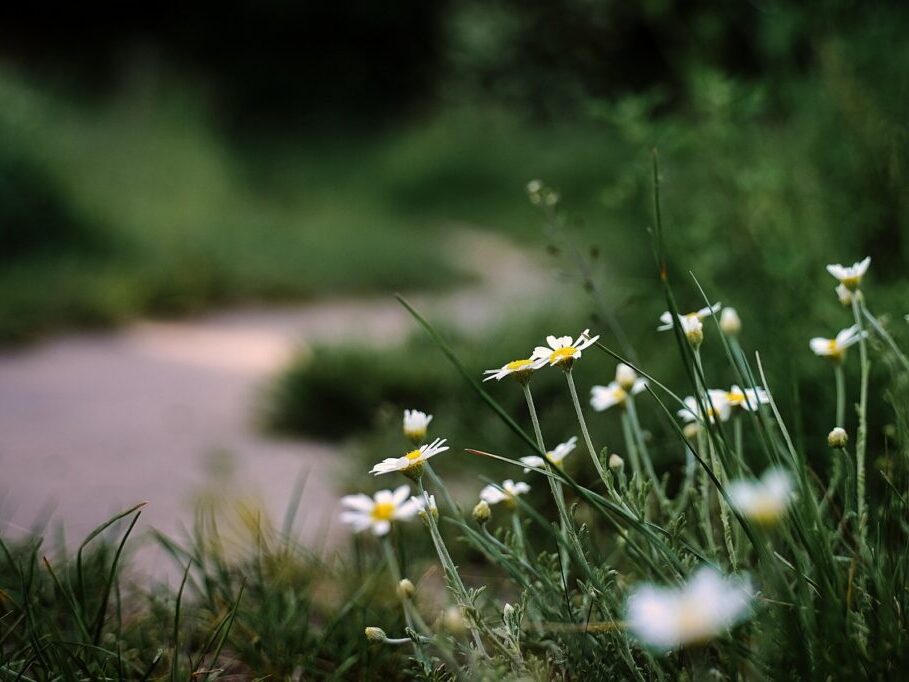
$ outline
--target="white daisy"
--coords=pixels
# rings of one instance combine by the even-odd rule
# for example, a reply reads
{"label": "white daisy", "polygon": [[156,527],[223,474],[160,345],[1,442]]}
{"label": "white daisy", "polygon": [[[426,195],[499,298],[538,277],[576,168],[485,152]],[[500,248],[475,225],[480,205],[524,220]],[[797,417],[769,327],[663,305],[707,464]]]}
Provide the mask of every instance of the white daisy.
{"label": "white daisy", "polygon": [[[714,423],[718,417],[720,421],[727,421],[731,415],[731,406],[729,401],[727,392],[722,390],[710,389],[707,394],[706,399],[707,418],[710,423]],[[700,407],[697,400],[692,396],[687,396],[684,400],[685,407],[677,411],[677,415],[686,422],[700,422]]]}
{"label": "white daisy", "polygon": [[723,633],[748,615],[753,592],[749,579],[723,575],[710,567],[702,567],[681,587],[664,587],[648,584],[635,587],[628,599],[626,617],[628,628],[642,643],[663,650],[676,648],[682,645],[705,642]]}
{"label": "white daisy", "polygon": [[411,497],[411,502],[415,505],[417,513],[423,518],[427,511],[428,510],[434,517],[438,518],[438,509],[434,495],[424,492],[423,497]]}
{"label": "white daisy", "polygon": [[[569,454],[576,448],[577,442],[577,437],[573,436],[567,441],[558,445],[553,450],[546,453],[546,459],[554,466],[561,467],[564,459]],[[520,461],[528,467],[524,469],[525,474],[533,468],[542,468],[545,463],[543,458],[539,456],[520,457]]]}
{"label": "white daisy", "polygon": [[425,438],[429,424],[434,416],[418,410],[409,410],[405,409],[403,420],[403,431],[406,437],[416,442],[420,442]]}
{"label": "white daisy", "polygon": [[388,533],[393,521],[411,519],[419,510],[419,506],[409,499],[410,487],[405,484],[393,490],[380,490],[372,497],[362,493],[343,497],[340,502],[345,509],[340,515],[341,521],[351,526],[355,532],[360,532],[370,528],[376,536],[382,536]]}
{"label": "white daisy", "polygon": [[868,257],[847,267],[839,264],[832,264],[826,266],[827,271],[838,280],[845,287],[851,291],[857,290],[863,277],[870,266],[871,258]]}
{"label": "white daisy", "polygon": [[635,370],[629,365],[619,362],[616,368],[615,381],[620,386],[627,391],[631,390],[639,379],[639,376]]}
{"label": "white daisy", "polygon": [[437,438],[430,444],[425,444],[416,449],[407,452],[404,456],[396,458],[387,458],[373,467],[369,472],[376,475],[399,471],[406,474],[420,475],[423,462],[436,455],[449,449],[445,444],[447,440]]}
{"label": "white daisy", "polygon": [[767,526],[775,524],[783,515],[793,498],[793,484],[791,476],[786,470],[779,468],[771,468],[764,472],[760,480],[739,480],[728,483],[727,490],[732,506],[746,517],[759,524]]}
{"label": "white daisy", "polygon": [[500,486],[488,485],[481,490],[480,495],[481,500],[485,501],[489,504],[497,504],[503,502],[510,506],[514,506],[516,497],[529,492],[530,486],[525,482],[515,482],[510,479],[506,479]]}
{"label": "white daisy", "polygon": [[840,303],[844,306],[849,306],[852,304],[853,294],[851,290],[842,284],[838,284],[834,289]]}
{"label": "white daisy", "polygon": [[630,391],[627,391],[618,381],[614,381],[605,386],[596,385],[591,388],[591,398],[590,403],[594,410],[599,411],[603,411],[616,405],[624,405],[628,394],[636,395],[645,390],[647,382],[642,378],[638,378],[632,385]]}
{"label": "white daisy", "polygon": [[521,380],[527,380],[533,372],[541,367],[545,364],[545,360],[530,358],[528,359],[520,359],[509,362],[497,369],[484,370],[484,374],[488,375],[483,379],[484,382],[494,379],[499,381],[507,376],[512,376],[516,379]]}
{"label": "white daisy", "polygon": [[734,384],[726,394],[726,397],[731,407],[740,407],[748,411],[753,411],[763,404],[768,404],[771,400],[766,390],[761,387],[756,387],[752,389],[742,389]]}
{"label": "white daisy", "polygon": [[536,347],[530,360],[542,360],[551,366],[562,365],[570,367],[574,360],[581,357],[582,351],[594,344],[600,336],[589,337],[589,329],[585,329],[574,342],[570,336],[556,337],[551,335],[546,338],[549,347],[540,346]]}
{"label": "white daisy", "polygon": [[[687,335],[692,331],[698,331],[702,330],[702,320],[709,316],[718,312],[721,308],[721,303],[717,302],[711,306],[702,308],[694,312],[680,315],[679,314],[678,319],[684,333]],[[659,331],[667,331],[672,329],[674,325],[671,312],[667,311],[661,314],[660,319],[661,325],[656,329]]]}
{"label": "white daisy", "polygon": [[839,361],[843,360],[847,349],[851,346],[860,341],[867,332],[861,332],[857,324],[842,330],[841,330],[834,339],[828,339],[820,337],[812,338],[809,343],[811,349],[816,355],[830,358],[835,361]]}

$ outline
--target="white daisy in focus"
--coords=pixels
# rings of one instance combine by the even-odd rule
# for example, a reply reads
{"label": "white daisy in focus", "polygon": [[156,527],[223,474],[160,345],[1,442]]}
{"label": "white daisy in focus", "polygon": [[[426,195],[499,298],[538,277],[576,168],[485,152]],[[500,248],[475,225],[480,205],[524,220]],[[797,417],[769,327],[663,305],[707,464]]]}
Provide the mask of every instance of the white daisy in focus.
{"label": "white daisy in focus", "polygon": [[525,494],[530,491],[530,486],[525,482],[515,482],[510,479],[506,479],[500,486],[488,485],[483,488],[480,493],[480,499],[491,505],[505,502],[509,506],[515,506],[515,498],[520,495]]}
{"label": "white daisy in focus", "polygon": [[[711,424],[716,422],[717,418],[722,422],[727,421],[731,415],[731,407],[726,390],[710,389],[707,394],[705,402],[706,402],[707,419]],[[677,411],[677,415],[685,422],[699,422],[701,411],[697,400],[692,396],[688,396],[683,400],[685,407]]]}
{"label": "white daisy in focus", "polygon": [[809,340],[809,345],[812,351],[817,355],[823,357],[828,357],[835,362],[839,362],[843,360],[847,349],[858,342],[867,334],[859,329],[858,324],[851,327],[841,330],[834,339],[828,339],[820,337],[815,337]]}
{"label": "white daisy in focus", "polygon": [[739,407],[748,411],[756,411],[760,405],[769,404],[770,398],[766,390],[761,387],[756,387],[752,389],[742,389],[734,384],[726,394],[726,398],[732,408]]}
{"label": "white daisy in focus", "polygon": [[831,264],[826,266],[827,271],[838,280],[846,288],[852,292],[858,289],[865,274],[870,266],[871,258],[867,257],[861,261],[855,263],[851,266],[845,266],[838,264]]}
{"label": "white daisy in focus", "polygon": [[570,336],[555,337],[551,335],[546,338],[549,347],[540,346],[536,347],[530,360],[543,361],[551,366],[562,365],[569,369],[574,360],[580,358],[583,351],[592,345],[598,340],[599,336],[589,337],[589,329],[585,329],[574,342]]}
{"label": "white daisy in focus", "polygon": [[412,441],[417,442],[424,440],[427,433],[429,423],[433,420],[433,416],[418,410],[413,410],[405,409],[403,420],[403,431],[405,436]]}
{"label": "white daisy in focus", "polygon": [[410,492],[410,487],[405,484],[393,490],[380,490],[372,497],[363,493],[343,497],[340,502],[345,509],[340,515],[341,521],[351,526],[356,533],[369,529],[377,536],[386,535],[390,530],[392,521],[406,520],[411,518],[418,513],[419,507],[412,499],[408,499]]}
{"label": "white daisy in focus", "polygon": [[398,471],[410,476],[419,476],[422,472],[423,463],[432,457],[449,449],[445,439],[436,438],[432,443],[422,445],[418,448],[407,452],[404,456],[396,458],[387,458],[373,467],[369,472],[375,475],[390,473]]}
{"label": "white daisy in focus", "polygon": [[785,469],[775,467],[767,470],[759,480],[739,480],[728,483],[727,490],[732,506],[747,518],[763,526],[771,526],[778,522],[787,509],[794,496],[793,480]]}
{"label": "white daisy in focus", "polygon": [[[546,460],[555,467],[561,467],[564,459],[569,454],[576,448],[577,442],[577,437],[573,436],[567,441],[556,446],[553,450],[546,453]],[[532,456],[521,457],[520,461],[528,467],[523,470],[527,473],[533,468],[542,468],[545,463],[541,456]]]}
{"label": "white daisy in focus", "polygon": [[[683,331],[687,335],[690,330],[702,330],[702,324],[703,319],[716,313],[721,309],[721,303],[717,302],[711,306],[702,308],[692,313],[682,314],[678,316],[679,322]],[[660,319],[661,325],[656,329],[659,331],[670,331],[674,326],[671,312],[666,311],[661,314]]]}
{"label": "white daisy in focus", "polygon": [[499,368],[495,369],[484,370],[485,377],[483,381],[495,380],[499,381],[507,376],[511,376],[520,381],[526,381],[532,374],[536,370],[542,367],[545,363],[545,360],[530,358],[528,359],[520,359],[509,362]]}
{"label": "white daisy in focus", "polygon": [[629,630],[644,644],[663,650],[673,649],[683,645],[707,642],[748,617],[753,591],[749,579],[723,575],[710,567],[702,567],[681,587],[663,587],[650,584],[641,585],[633,590],[627,602],[626,620]]}

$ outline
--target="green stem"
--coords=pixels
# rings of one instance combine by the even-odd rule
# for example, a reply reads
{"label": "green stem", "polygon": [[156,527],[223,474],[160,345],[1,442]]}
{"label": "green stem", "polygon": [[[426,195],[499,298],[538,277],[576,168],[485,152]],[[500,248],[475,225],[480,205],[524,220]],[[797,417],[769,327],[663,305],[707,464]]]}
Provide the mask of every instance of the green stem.
{"label": "green stem", "polygon": [[[400,568],[389,538],[386,535],[381,542],[385,555],[387,564],[391,573],[396,590],[402,579]],[[401,601],[406,623],[409,629],[416,632],[415,621],[411,612],[409,600],[405,598]],[[429,661],[420,645],[415,640],[413,643],[415,654],[422,664],[428,664]],[[425,623],[420,619],[422,625],[425,629]]]}
{"label": "green stem", "polygon": [[841,363],[837,362],[834,366],[836,389],[836,419],[834,425],[845,428],[845,407],[846,397],[844,371]]}
{"label": "green stem", "polygon": [[876,317],[868,310],[866,306],[862,305],[864,316],[870,323],[879,336],[881,337],[894,353],[901,363],[906,371],[909,371],[909,359],[900,349],[894,340],[878,321]]}
{"label": "green stem", "polygon": [[856,446],[856,499],[860,541],[864,547],[865,541],[866,512],[865,497],[865,463],[867,432],[867,398],[870,367],[864,335],[862,320],[860,297],[857,292],[852,299],[852,305],[855,322],[859,329],[860,336],[859,345],[860,350],[861,372],[860,398],[858,410],[858,424]]}
{"label": "green stem", "polygon": [[576,388],[570,368],[565,370],[565,374],[584,440],[590,456],[601,479],[609,488],[609,482],[608,475],[599,459],[597,452],[592,443],[586,423],[578,397]]}
{"label": "green stem", "polygon": [[629,393],[626,397],[626,405],[628,418],[630,422],[633,434],[637,442],[637,449],[645,471],[652,480],[656,494],[662,510],[667,501],[663,488],[653,466],[645,440],[643,431],[639,421],[633,396]]}
{"label": "green stem", "polygon": [[457,517],[461,517],[462,513],[460,509],[456,504],[439,476],[435,472],[427,459],[423,464],[425,473],[429,475],[434,487],[440,491],[443,498],[450,509]]}
{"label": "green stem", "polygon": [[626,410],[622,410],[621,420],[623,435],[629,460],[631,464],[632,474],[636,478],[638,487],[642,484],[643,474],[635,440],[632,434],[630,421]]}

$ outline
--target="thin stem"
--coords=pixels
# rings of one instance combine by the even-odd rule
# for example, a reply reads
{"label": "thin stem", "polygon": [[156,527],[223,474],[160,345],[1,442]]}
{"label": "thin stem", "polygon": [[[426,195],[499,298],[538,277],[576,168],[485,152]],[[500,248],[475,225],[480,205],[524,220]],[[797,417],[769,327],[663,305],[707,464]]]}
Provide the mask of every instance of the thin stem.
{"label": "thin stem", "polygon": [[454,501],[440,477],[435,472],[427,459],[423,464],[425,473],[429,475],[434,487],[440,491],[443,498],[450,509],[456,516],[461,517],[462,513],[460,509]]}
{"label": "thin stem", "polygon": [[845,428],[845,405],[846,399],[845,380],[843,368],[841,362],[834,364],[834,370],[836,386],[836,419],[834,425]]}
{"label": "thin stem", "polygon": [[900,361],[906,371],[909,371],[909,359],[900,349],[894,340],[874,316],[863,303],[862,308],[865,317],[877,333],[891,349]]}
{"label": "thin stem", "polygon": [[608,475],[599,459],[597,452],[592,443],[577,393],[575,383],[570,369],[566,369],[565,374],[566,378],[579,423],[589,454],[600,477],[607,486],[609,485]]}
{"label": "thin stem", "polygon": [[628,456],[631,463],[632,472],[638,482],[638,486],[642,483],[643,474],[637,447],[635,440],[632,433],[630,421],[626,410],[623,410],[621,416],[622,430]]}
{"label": "thin stem", "polygon": [[[386,535],[381,542],[385,555],[387,564],[391,573],[396,589],[402,579],[400,568],[389,538]],[[405,598],[401,600],[406,623],[409,629],[416,632],[415,621],[411,612],[409,600]],[[413,642],[415,654],[422,664],[429,662],[421,646],[415,641]],[[420,618],[422,626],[425,628],[425,625]]]}
{"label": "thin stem", "polygon": [[628,417],[632,430],[634,436],[637,442],[637,448],[645,471],[652,480],[661,508],[666,504],[667,499],[664,493],[663,488],[653,466],[645,440],[643,431],[638,418],[635,401],[630,392],[626,397],[625,403]]}
{"label": "thin stem", "polygon": [[860,541],[864,547],[866,519],[865,498],[865,461],[867,434],[867,397],[870,367],[862,322],[861,307],[862,309],[861,297],[857,294],[852,297],[852,305],[855,322],[859,329],[860,337],[859,341],[861,368],[860,398],[858,410],[858,424],[856,446],[856,476],[857,512]]}

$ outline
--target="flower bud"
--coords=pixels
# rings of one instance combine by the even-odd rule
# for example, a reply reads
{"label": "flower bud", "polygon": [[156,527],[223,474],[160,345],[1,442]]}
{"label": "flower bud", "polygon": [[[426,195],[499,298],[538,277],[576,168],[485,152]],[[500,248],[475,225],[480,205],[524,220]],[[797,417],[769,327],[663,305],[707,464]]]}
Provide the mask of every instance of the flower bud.
{"label": "flower bud", "polygon": [[703,326],[700,322],[696,325],[693,325],[687,330],[686,335],[687,340],[693,348],[699,348],[704,339]]}
{"label": "flower bud", "polygon": [[853,296],[853,292],[843,284],[839,284],[835,289],[839,302],[844,306],[849,306],[852,304]]}
{"label": "flower bud", "polygon": [[845,429],[841,427],[835,427],[828,435],[827,440],[829,447],[836,449],[841,449],[845,447],[848,441],[848,435]]}
{"label": "flower bud", "polygon": [[736,310],[731,307],[724,307],[721,313],[719,324],[722,332],[728,336],[735,336],[740,333],[742,326],[740,318]]}
{"label": "flower bud", "polygon": [[608,465],[611,470],[618,472],[624,468],[624,461],[622,457],[617,454],[611,454],[608,460]]}
{"label": "flower bud", "polygon": [[478,524],[483,525],[488,522],[491,517],[491,510],[489,504],[484,500],[480,500],[475,506],[472,511],[473,518]]}
{"label": "flower bud", "polygon": [[464,616],[460,607],[454,605],[447,608],[442,615],[442,620],[445,630],[454,635],[460,635],[466,632],[467,626]]}
{"label": "flower bud", "polygon": [[616,380],[620,387],[627,392],[631,391],[637,379],[637,373],[631,367],[624,363],[618,363],[616,370]]}
{"label": "flower bud", "polygon": [[514,612],[514,607],[509,603],[505,603],[503,610],[503,619],[507,621],[513,616]]}
{"label": "flower bud", "polygon": [[365,628],[365,635],[368,640],[374,642],[383,642],[388,638],[384,630],[378,627],[369,626]]}
{"label": "flower bud", "polygon": [[697,422],[690,422],[684,426],[682,430],[685,437],[690,440],[694,439],[697,435],[700,429],[700,424]]}
{"label": "flower bud", "polygon": [[415,586],[409,579],[404,578],[397,584],[396,590],[398,595],[401,600],[411,599],[415,592]]}

